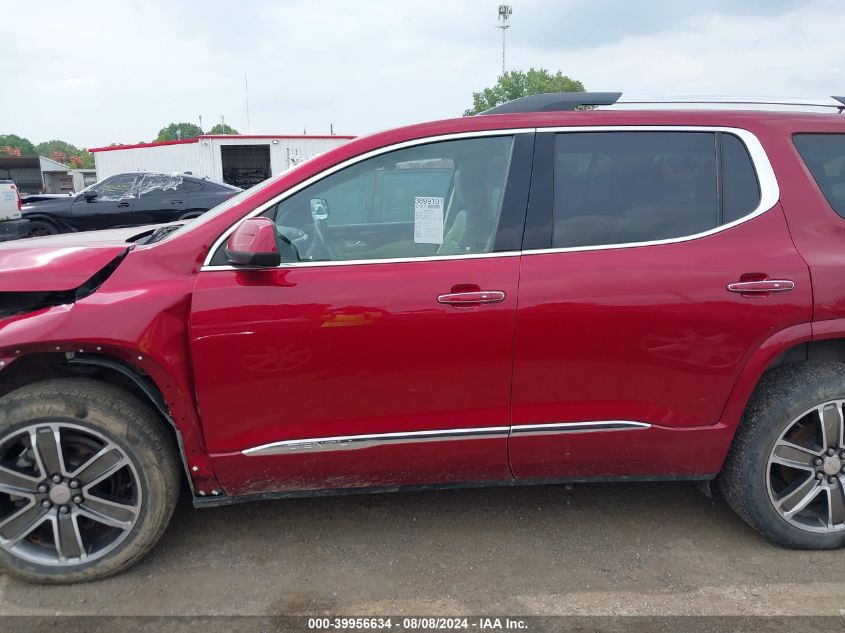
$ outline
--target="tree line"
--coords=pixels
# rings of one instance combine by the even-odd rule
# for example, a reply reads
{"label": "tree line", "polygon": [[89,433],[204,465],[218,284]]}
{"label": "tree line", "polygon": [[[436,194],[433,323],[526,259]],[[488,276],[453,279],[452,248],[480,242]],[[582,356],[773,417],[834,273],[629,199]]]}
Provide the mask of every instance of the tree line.
{"label": "tree line", "polygon": [[[82,169],[95,167],[94,156],[85,148],[79,148],[68,142],[56,139],[35,144],[27,138],[12,134],[0,134],[0,156],[43,156],[72,168]],[[161,129],[154,141],[164,141],[193,138],[204,133],[198,126],[190,123],[183,122],[170,124]],[[237,130],[226,124],[215,124],[206,134],[238,134]],[[111,143],[110,146],[119,146],[123,143]]]}

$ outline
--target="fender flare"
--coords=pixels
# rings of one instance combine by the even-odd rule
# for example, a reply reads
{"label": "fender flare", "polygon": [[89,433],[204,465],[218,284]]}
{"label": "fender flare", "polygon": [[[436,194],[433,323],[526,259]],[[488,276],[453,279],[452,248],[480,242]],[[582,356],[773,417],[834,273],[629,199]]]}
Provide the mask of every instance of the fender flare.
{"label": "fender flare", "polygon": [[123,362],[110,358],[87,354],[78,354],[66,360],[69,365],[82,365],[108,368],[118,372],[133,382],[147,397],[171,427],[175,434],[179,451],[179,456],[193,494],[194,492],[193,481],[187,459],[182,433],[174,421],[164,398],[157,386],[151,378],[138,372]]}
{"label": "fender flare", "polygon": [[721,422],[729,429],[732,437],[739,424],[748,402],[763,375],[779,355],[799,344],[812,342],[813,338],[813,323],[802,323],[780,330],[768,338],[754,350],[751,356],[742,369],[731,391],[722,413]]}

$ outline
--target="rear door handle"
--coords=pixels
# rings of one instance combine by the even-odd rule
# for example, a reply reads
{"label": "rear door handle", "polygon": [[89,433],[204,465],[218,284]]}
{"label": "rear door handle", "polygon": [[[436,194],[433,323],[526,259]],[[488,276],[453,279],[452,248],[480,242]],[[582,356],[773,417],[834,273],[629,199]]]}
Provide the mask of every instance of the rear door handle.
{"label": "rear door handle", "polygon": [[117,206],[121,208],[126,208],[131,206],[130,203],[126,202],[122,202],[117,205]]}
{"label": "rear door handle", "polygon": [[472,291],[470,292],[462,292],[443,294],[437,297],[438,303],[456,306],[469,306],[503,302],[506,294],[502,291]]}
{"label": "rear door handle", "polygon": [[727,285],[727,291],[738,293],[745,295],[758,295],[779,292],[784,292],[793,290],[795,285],[793,281],[780,279],[769,279],[765,280],[745,281],[734,282]]}
{"label": "rear door handle", "polygon": [[183,201],[181,200],[173,200],[169,201],[174,205],[178,204],[182,204]]}

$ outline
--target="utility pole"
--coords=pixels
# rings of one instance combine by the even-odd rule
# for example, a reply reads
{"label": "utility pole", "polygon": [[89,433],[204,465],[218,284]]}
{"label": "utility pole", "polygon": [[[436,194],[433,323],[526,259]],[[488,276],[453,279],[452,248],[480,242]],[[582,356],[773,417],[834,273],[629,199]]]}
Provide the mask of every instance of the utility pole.
{"label": "utility pole", "polygon": [[199,124],[200,132],[203,133],[202,115],[198,115],[199,120]]}
{"label": "utility pole", "polygon": [[244,73],[245,91],[246,114],[247,120],[247,132],[251,131],[250,120],[249,106],[248,89],[248,85],[247,72]]}
{"label": "utility pole", "polygon": [[509,5],[499,5],[498,10],[498,17],[499,25],[496,27],[502,30],[502,76],[504,76],[506,72],[506,31],[510,26],[508,21],[512,12],[512,7]]}

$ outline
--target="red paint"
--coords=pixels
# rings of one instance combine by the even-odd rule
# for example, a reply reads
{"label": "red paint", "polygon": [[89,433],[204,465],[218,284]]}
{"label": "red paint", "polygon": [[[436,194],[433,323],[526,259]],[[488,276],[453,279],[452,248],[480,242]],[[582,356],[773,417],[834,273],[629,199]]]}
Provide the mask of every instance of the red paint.
{"label": "red paint", "polygon": [[196,137],[199,138],[231,140],[244,139],[284,139],[325,140],[338,139],[349,140],[357,137],[354,135],[310,135],[306,134],[300,135],[284,135],[262,134],[247,134],[231,135],[217,134],[213,135],[209,134],[206,134]]}
{"label": "red paint", "polygon": [[[228,453],[280,440],[433,429],[453,429],[507,425],[519,257],[293,268],[268,271],[218,271],[201,273],[193,294],[191,350],[208,446],[211,453]],[[498,440],[437,442],[409,449],[416,457],[380,467],[409,482],[419,463],[445,481],[453,477],[443,462],[470,449],[476,457],[460,466],[470,479],[500,479],[507,474],[504,437]],[[355,485],[371,485],[373,456],[366,450],[347,453],[339,460],[312,457],[288,459],[245,458],[263,472],[277,468],[274,488],[283,489],[295,484],[311,487],[328,476]],[[457,308],[437,303],[437,297],[463,282],[505,291],[505,301],[472,308]],[[236,489],[242,482],[228,479],[223,484]],[[238,402],[237,423],[232,417],[232,402]],[[422,458],[429,450],[436,458]]]}
{"label": "red paint", "polygon": [[[245,219],[229,237],[226,244],[227,257],[234,263],[243,264],[251,264],[256,257],[278,255],[278,248],[276,242],[276,228],[274,222],[268,218],[258,217]],[[278,256],[275,263],[279,263]]]}
{"label": "red paint", "polygon": [[[0,245],[0,291],[66,290],[81,284],[126,247],[129,254],[101,287],[83,300],[0,319],[0,357],[3,372],[27,354],[83,350],[113,357],[149,375],[158,386],[181,433],[195,486],[207,492],[218,486],[230,494],[338,487],[503,480],[511,476],[507,457],[520,478],[713,474],[720,468],[748,398],[767,367],[785,350],[813,339],[845,338],[845,222],[830,209],[790,143],[793,132],[845,131],[845,119],[831,114],[738,112],[588,111],[460,118],[408,127],[354,140],[301,165],[231,207],[156,245],[126,243],[137,230],[68,235]],[[760,216],[723,232],[689,242],[636,248],[457,260],[291,268],[266,271],[199,271],[211,243],[253,209],[302,181],[352,157],[402,141],[479,130],[585,125],[684,125],[734,127],[750,130],[762,141],[780,183],[781,203]],[[650,422],[651,429],[541,436],[425,442],[351,451],[247,457],[239,451],[264,443],[326,436],[615,419]],[[753,298],[726,291],[727,284],[754,273],[796,281],[794,291]],[[505,291],[503,303],[456,307],[437,302],[437,296],[470,288]]]}
{"label": "red paint", "polygon": [[49,249],[39,246],[37,240],[14,241],[11,246],[0,250],[0,292],[19,291],[50,291],[74,289],[82,284],[127,249],[126,244],[117,244],[109,246],[76,246],[67,248]]}
{"label": "red paint", "polygon": [[[791,241],[780,207],[736,227],[693,241],[633,248],[523,256],[513,384],[513,424],[529,424],[599,420],[633,420],[672,429],[716,425],[733,385],[751,354],[775,331],[811,320],[812,295],[808,270]],[[607,451],[597,446],[619,441],[633,451],[635,436],[657,444],[659,436],[671,441],[665,433],[651,430],[599,433],[574,443],[572,434],[524,438],[516,436],[510,441],[510,455],[515,476],[528,478],[571,475],[586,467],[607,468]],[[794,280],[795,290],[752,299],[727,290],[726,286],[748,271],[764,270],[770,277]],[[700,459],[689,465],[689,473],[715,472],[712,460]],[[643,461],[651,451],[637,457]]]}

